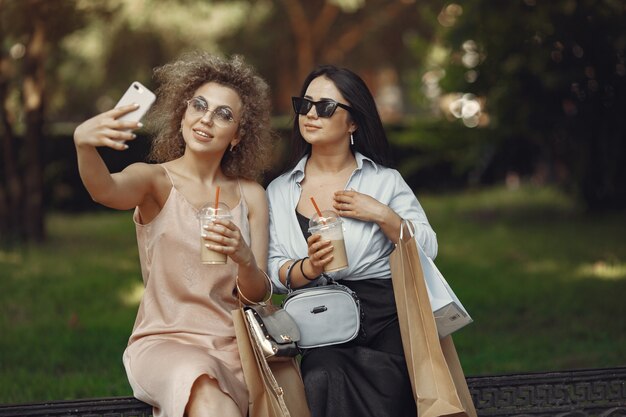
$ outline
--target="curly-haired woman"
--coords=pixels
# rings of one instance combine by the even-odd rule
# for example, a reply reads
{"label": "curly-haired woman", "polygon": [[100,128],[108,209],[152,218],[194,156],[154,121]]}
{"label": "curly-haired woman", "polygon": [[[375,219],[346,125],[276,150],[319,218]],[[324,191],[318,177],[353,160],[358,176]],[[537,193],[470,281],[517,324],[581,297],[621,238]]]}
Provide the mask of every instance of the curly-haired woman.
{"label": "curly-haired woman", "polygon": [[[155,70],[157,99],[147,118],[155,135],[150,156],[152,163],[133,163],[118,173],[110,173],[96,148],[107,147],[122,151],[128,148],[126,142],[136,138],[132,131],[142,125],[118,119],[137,108],[134,104],[110,110],[83,122],[75,131],[74,138],[82,181],[94,200],[108,207],[121,210],[133,209],[145,291],[138,312],[133,331],[123,357],[127,375],[136,397],[153,405],[155,416],[246,416],[249,396],[244,382],[230,311],[238,307],[236,285],[247,300],[262,300],[268,289],[266,277],[268,242],[268,209],[264,190],[255,180],[265,167],[270,149],[270,108],[267,84],[239,57],[227,59],[197,51]],[[220,201],[231,207],[232,220],[216,220],[203,234],[206,248],[228,255],[225,265],[207,265],[200,262],[200,234],[197,216],[200,208],[214,198],[218,186],[220,190]]]}

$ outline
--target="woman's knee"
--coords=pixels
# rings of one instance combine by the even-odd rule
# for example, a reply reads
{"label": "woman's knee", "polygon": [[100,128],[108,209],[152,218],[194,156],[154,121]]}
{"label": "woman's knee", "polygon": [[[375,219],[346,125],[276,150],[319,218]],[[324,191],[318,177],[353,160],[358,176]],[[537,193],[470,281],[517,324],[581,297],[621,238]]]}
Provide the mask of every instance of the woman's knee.
{"label": "woman's knee", "polygon": [[240,412],[233,399],[221,390],[217,381],[205,374],[198,377],[192,386],[185,414],[190,416],[199,415],[213,415],[210,411],[219,411],[224,413],[220,415],[240,415]]}
{"label": "woman's knee", "polygon": [[305,372],[303,368],[303,380],[306,386],[311,386],[316,387],[323,390],[329,385],[329,371],[325,368],[315,367],[317,368],[308,368]]}
{"label": "woman's knee", "polygon": [[347,363],[346,359],[341,351],[333,349],[321,348],[306,353],[301,363],[301,368],[304,381],[311,384],[322,386],[327,386],[330,380],[339,377],[345,373],[345,367]]}
{"label": "woman's knee", "polygon": [[210,393],[213,389],[217,388],[217,381],[205,374],[197,378],[192,386],[191,391],[191,396],[197,396]]}

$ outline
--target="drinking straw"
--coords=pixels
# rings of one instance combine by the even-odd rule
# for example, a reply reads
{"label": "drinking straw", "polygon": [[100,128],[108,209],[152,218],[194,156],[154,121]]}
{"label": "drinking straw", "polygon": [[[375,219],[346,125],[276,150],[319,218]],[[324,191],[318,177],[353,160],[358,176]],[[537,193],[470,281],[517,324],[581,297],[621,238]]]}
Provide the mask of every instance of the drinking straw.
{"label": "drinking straw", "polygon": [[217,186],[216,190],[215,201],[215,210],[218,210],[219,201],[220,187],[221,186]]}
{"label": "drinking straw", "polygon": [[313,205],[320,219],[323,219],[322,213],[321,212],[313,197],[310,198]]}

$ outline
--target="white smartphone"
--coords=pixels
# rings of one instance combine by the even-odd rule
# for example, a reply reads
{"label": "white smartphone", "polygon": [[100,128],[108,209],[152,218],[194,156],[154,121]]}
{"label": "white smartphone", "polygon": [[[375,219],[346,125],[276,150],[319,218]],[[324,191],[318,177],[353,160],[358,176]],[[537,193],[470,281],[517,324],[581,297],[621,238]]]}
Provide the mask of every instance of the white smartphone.
{"label": "white smartphone", "polygon": [[156,97],[150,90],[137,81],[131,82],[131,84],[115,106],[116,108],[122,106],[129,105],[135,103],[139,104],[139,108],[122,116],[118,120],[139,122],[143,117],[155,101]]}

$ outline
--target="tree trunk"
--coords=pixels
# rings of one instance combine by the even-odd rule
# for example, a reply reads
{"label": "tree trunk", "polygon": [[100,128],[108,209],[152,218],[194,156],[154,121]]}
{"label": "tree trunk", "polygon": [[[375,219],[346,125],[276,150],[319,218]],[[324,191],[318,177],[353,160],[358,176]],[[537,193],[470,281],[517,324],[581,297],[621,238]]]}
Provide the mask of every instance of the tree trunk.
{"label": "tree trunk", "polygon": [[0,57],[0,121],[2,134],[1,139],[1,150],[3,170],[0,185],[0,237],[2,241],[9,241],[15,239],[23,239],[24,235],[20,227],[22,223],[22,182],[18,174],[16,140],[6,106],[7,99],[9,92],[9,83],[11,70],[8,56]]}
{"label": "tree trunk", "polygon": [[300,2],[295,0],[283,0],[282,2],[288,16],[295,42],[296,60],[296,79],[303,80],[313,66],[314,60],[314,53],[312,33],[312,22],[308,19],[304,8]]}
{"label": "tree trunk", "polygon": [[392,24],[402,12],[405,12],[407,8],[413,5],[410,1],[400,1],[398,2],[392,2],[380,9],[374,14],[365,16],[361,22],[357,22],[332,42],[328,42],[325,49],[321,52],[324,60],[330,62],[341,61],[345,55],[355,48],[362,40],[368,32],[372,31],[376,28],[386,26]]}
{"label": "tree trunk", "polygon": [[42,241],[45,237],[45,227],[43,201],[43,177],[42,160],[44,113],[44,99],[45,78],[44,73],[46,32],[44,23],[41,19],[36,17],[33,32],[27,46],[27,52],[24,58],[24,68],[23,95],[26,125],[24,140],[25,167],[24,174],[24,216],[22,225],[27,239],[31,241]]}

